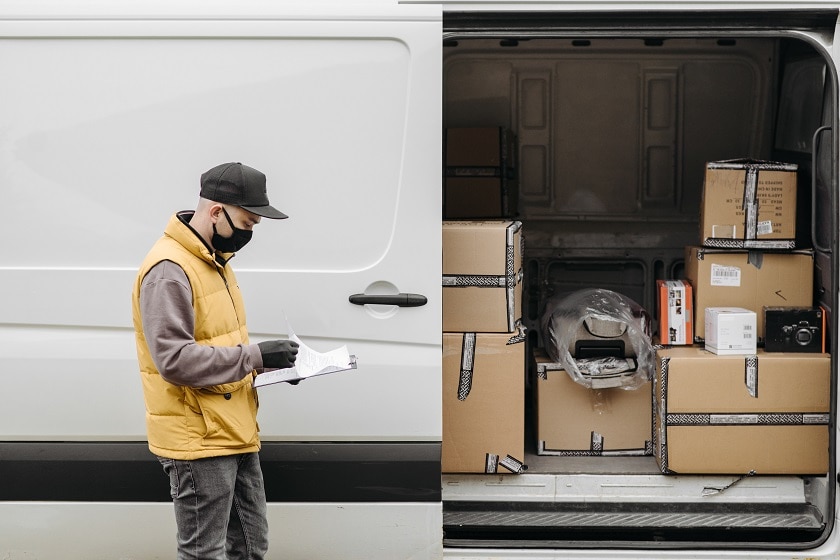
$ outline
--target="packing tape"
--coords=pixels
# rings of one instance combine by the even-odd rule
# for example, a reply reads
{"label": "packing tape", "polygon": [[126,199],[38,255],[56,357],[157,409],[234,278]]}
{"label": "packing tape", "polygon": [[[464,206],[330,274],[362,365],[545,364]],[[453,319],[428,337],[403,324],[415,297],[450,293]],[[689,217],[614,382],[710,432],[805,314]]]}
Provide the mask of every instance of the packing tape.
{"label": "packing tape", "polygon": [[749,395],[754,398],[758,398],[758,366],[759,362],[757,356],[753,355],[745,356],[745,382]]}
{"label": "packing tape", "polygon": [[471,389],[473,375],[476,338],[476,333],[464,333],[461,355],[461,364],[458,387],[458,399],[464,401],[470,393]]}
{"label": "packing tape", "polygon": [[503,467],[511,472],[515,474],[520,474],[525,471],[529,468],[522,462],[509,455],[499,461],[499,465]]}
{"label": "packing tape", "polygon": [[590,450],[595,453],[599,454],[603,452],[604,448],[604,439],[602,435],[598,432],[592,431],[590,441]]}
{"label": "packing tape", "polygon": [[496,474],[499,462],[499,457],[495,454],[487,453],[485,459],[485,474]]}
{"label": "packing tape", "polygon": [[757,179],[758,175],[758,170],[755,166],[747,165],[745,172],[745,182],[742,207],[745,216],[744,229],[744,239],[748,240],[752,240],[756,238],[758,211],[757,188],[758,183]]}

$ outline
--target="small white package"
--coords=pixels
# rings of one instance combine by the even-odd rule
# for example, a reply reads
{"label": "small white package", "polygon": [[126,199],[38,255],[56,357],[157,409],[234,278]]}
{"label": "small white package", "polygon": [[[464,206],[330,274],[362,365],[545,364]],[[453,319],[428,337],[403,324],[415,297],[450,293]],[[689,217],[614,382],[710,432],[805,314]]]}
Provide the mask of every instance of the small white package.
{"label": "small white package", "polygon": [[728,355],[755,354],[757,348],[756,313],[747,309],[735,307],[710,307],[705,309],[705,349],[719,355]]}

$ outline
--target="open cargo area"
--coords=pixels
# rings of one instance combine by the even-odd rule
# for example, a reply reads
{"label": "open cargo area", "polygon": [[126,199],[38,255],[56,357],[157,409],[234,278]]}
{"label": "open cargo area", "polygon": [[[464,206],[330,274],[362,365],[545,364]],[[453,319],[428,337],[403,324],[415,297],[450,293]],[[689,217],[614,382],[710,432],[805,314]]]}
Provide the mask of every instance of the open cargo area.
{"label": "open cargo area", "polygon": [[[445,21],[443,76],[444,361],[443,492],[446,547],[642,546],[773,547],[804,548],[823,538],[834,502],[833,419],[834,335],[831,331],[836,272],[831,247],[836,227],[831,124],[837,120],[835,81],[822,53],[806,36],[776,28],[657,25],[635,28],[616,15],[594,20],[592,30],[533,17],[453,16]],[[563,295],[593,288],[619,294],[640,305],[654,344],[647,362],[636,355],[634,380],[573,379],[551,355],[556,339],[546,329],[552,304]],[[704,350],[707,334],[703,311],[711,305],[754,309],[757,349],[728,357]],[[781,348],[770,346],[772,326],[764,326],[764,306],[808,308],[807,350],[782,336]],[[712,182],[724,180],[711,163],[737,160],[740,194],[710,195]],[[745,230],[749,172],[757,164],[757,227]],[[718,286],[734,268],[740,292],[721,297]],[[706,235],[703,218],[716,224]],[[731,211],[734,219],[711,217]],[[779,303],[772,294],[790,296]]]}

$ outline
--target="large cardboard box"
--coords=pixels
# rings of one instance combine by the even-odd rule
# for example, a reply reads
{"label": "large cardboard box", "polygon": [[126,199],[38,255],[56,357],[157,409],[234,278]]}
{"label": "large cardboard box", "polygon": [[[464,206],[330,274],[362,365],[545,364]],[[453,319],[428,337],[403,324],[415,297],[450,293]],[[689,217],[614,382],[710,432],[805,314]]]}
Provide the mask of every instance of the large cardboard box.
{"label": "large cardboard box", "polygon": [[515,221],[492,220],[488,221],[443,221],[442,241],[443,245],[442,283],[443,301],[443,332],[513,332],[522,316],[522,223]]}
{"label": "large cardboard box", "polygon": [[663,473],[725,474],[744,474],[754,471],[758,474],[824,474],[828,467],[830,384],[830,355],[824,354],[765,353],[760,348],[755,356],[719,356],[694,346],[658,350],[655,384],[655,455]]}
{"label": "large cardboard box", "polygon": [[814,257],[811,250],[797,250],[783,253],[762,251],[732,250],[688,246],[686,250],[685,273],[694,290],[695,341],[705,339],[704,315],[706,307],[742,307],[757,313],[757,329],[759,341],[764,340],[764,307],[787,306],[810,307],[813,303],[813,291]]}
{"label": "large cardboard box", "polygon": [[469,128],[450,128],[446,130],[445,147],[444,219],[511,218],[517,214],[518,186],[515,161],[516,145],[515,138],[510,130],[500,127],[473,127]]}
{"label": "large cardboard box", "polygon": [[542,351],[536,354],[537,378],[535,383],[537,455],[578,456],[623,456],[652,455],[652,382],[647,382],[632,391],[621,388],[590,389],[575,382],[559,363],[555,363]]}
{"label": "large cardboard box", "polygon": [[766,248],[789,249],[795,246],[796,228],[797,168],[794,164],[741,159],[707,163],[701,210],[701,239],[704,246],[731,248]]}
{"label": "large cardboard box", "polygon": [[443,338],[443,371],[442,396],[443,414],[442,471],[449,473],[493,473],[520,472],[524,458],[524,426],[525,348],[524,337],[519,335],[486,333],[444,333]]}

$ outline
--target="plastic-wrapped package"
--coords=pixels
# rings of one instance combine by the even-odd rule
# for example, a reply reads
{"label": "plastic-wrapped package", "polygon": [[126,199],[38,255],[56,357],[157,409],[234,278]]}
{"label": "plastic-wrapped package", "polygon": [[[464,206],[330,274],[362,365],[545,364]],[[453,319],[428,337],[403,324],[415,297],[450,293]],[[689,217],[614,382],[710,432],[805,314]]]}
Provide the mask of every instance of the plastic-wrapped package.
{"label": "plastic-wrapped package", "polygon": [[619,293],[604,289],[586,289],[555,297],[548,301],[542,319],[542,331],[546,351],[553,360],[561,364],[574,381],[589,388],[598,389],[616,387],[634,390],[653,378],[654,350],[651,340],[651,319],[646,310],[633,300]]}

